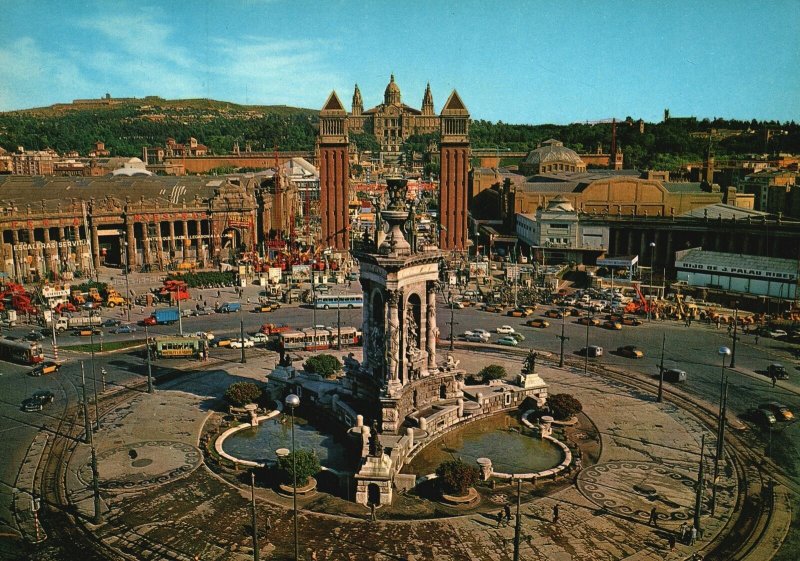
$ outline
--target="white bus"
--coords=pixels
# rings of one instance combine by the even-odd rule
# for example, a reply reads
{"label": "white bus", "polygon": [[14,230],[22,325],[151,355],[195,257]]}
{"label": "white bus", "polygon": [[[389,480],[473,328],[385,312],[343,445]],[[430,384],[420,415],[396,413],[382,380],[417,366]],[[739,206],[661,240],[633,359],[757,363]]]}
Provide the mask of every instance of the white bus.
{"label": "white bus", "polygon": [[354,308],[363,308],[363,298],[362,294],[341,294],[339,295],[319,295],[314,300],[314,306],[318,309]]}

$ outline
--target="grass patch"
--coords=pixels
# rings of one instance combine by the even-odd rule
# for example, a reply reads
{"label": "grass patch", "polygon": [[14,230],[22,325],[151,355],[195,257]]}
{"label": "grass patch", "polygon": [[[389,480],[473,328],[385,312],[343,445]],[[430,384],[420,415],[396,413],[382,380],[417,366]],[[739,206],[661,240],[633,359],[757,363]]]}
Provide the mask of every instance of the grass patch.
{"label": "grass patch", "polygon": [[[102,352],[106,352],[126,349],[145,344],[145,339],[135,339],[137,340],[104,342],[102,345]],[[93,344],[82,344],[62,346],[60,348],[64,350],[89,353],[94,352],[101,352],[101,344],[97,342]]]}

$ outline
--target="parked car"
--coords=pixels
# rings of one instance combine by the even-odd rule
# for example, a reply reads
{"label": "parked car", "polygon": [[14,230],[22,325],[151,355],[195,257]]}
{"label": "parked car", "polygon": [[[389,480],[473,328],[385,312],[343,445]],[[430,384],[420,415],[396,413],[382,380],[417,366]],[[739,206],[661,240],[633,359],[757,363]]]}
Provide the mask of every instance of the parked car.
{"label": "parked car", "polygon": [[507,315],[511,317],[526,317],[531,314],[533,310],[528,309],[530,308],[525,308],[519,307],[521,308],[515,308],[509,311]]}
{"label": "parked car", "polygon": [[191,335],[189,336],[199,337],[197,338],[208,340],[206,341],[211,341],[215,339],[215,335],[211,332],[198,331]]}
{"label": "parked car", "polygon": [[617,352],[619,355],[630,358],[636,358],[636,359],[644,357],[644,353],[633,345],[624,346],[618,347]]}
{"label": "parked car", "polygon": [[255,346],[255,341],[249,337],[245,337],[244,340],[239,338],[235,339],[230,342],[230,347],[233,348],[241,349],[242,347],[247,348],[251,348]]}
{"label": "parked car", "polygon": [[257,344],[267,344],[269,341],[269,336],[263,333],[259,332],[257,332],[251,336],[251,339]]}
{"label": "parked car", "polygon": [[191,313],[195,316],[201,316],[215,314],[215,310],[211,307],[199,307],[201,308],[197,308]]}
{"label": "parked car", "polygon": [[584,316],[584,317],[579,318],[577,323],[581,325],[598,326],[602,323],[599,319],[592,317],[588,317]]}
{"label": "parked car", "polygon": [[603,356],[603,347],[594,345],[590,345],[590,346],[582,348],[578,353],[582,356],[587,356],[587,354],[589,358],[597,358]]}
{"label": "parked car", "polygon": [[773,363],[768,366],[767,371],[768,376],[772,377],[773,376],[779,379],[788,379],[789,377],[788,373],[786,369],[783,364],[777,363]]}
{"label": "parked car", "polygon": [[687,373],[680,369],[673,368],[664,370],[663,374],[664,380],[669,382],[676,383],[685,382],[687,378]]}
{"label": "parked car", "polygon": [[129,334],[137,332],[135,326],[129,325],[123,325],[111,330],[111,333],[120,334]]}
{"label": "parked car", "polygon": [[487,305],[483,308],[485,312],[497,313],[501,313],[503,312],[503,308],[499,306],[491,305]]}
{"label": "parked car", "polygon": [[514,338],[519,342],[521,342],[525,340],[525,336],[518,332],[515,332],[508,335]]}
{"label": "parked car", "polygon": [[611,320],[606,320],[608,321],[603,322],[602,327],[606,329],[615,330],[620,330],[622,329],[622,325],[620,322]]}
{"label": "parked car", "polygon": [[503,325],[496,328],[496,333],[501,334],[511,334],[515,332],[514,328],[508,325]]}
{"label": "parked car", "polygon": [[518,342],[517,339],[511,336],[506,336],[499,338],[496,342],[496,344],[507,346],[518,346]]}
{"label": "parked car", "polygon": [[788,333],[784,330],[780,329],[767,330],[766,335],[772,338],[780,338],[787,337]]}
{"label": "parked car", "polygon": [[232,341],[228,338],[216,338],[216,337],[210,341],[210,347],[231,347]]}
{"label": "parked car", "polygon": [[562,311],[557,309],[551,309],[544,313],[545,317],[556,319],[561,319],[565,316],[564,315]]}
{"label": "parked car", "polygon": [[472,334],[464,336],[466,341],[469,342],[484,343],[488,341],[488,338],[485,338],[481,335],[475,334]]}
{"label": "parked car", "polygon": [[792,411],[787,406],[777,402],[768,402],[760,405],[759,408],[767,410],[772,412],[778,422],[789,422],[794,420],[794,416]]}
{"label": "parked car", "polygon": [[637,318],[628,316],[624,316],[622,319],[622,323],[625,325],[630,326],[637,326],[642,325],[643,321]]}
{"label": "parked car", "polygon": [[546,328],[551,324],[547,321],[542,319],[533,319],[527,321],[526,324],[527,326],[535,328]]}
{"label": "parked car", "polygon": [[30,373],[33,376],[40,376],[57,372],[60,368],[61,365],[59,363],[52,361],[47,361],[42,363],[41,363],[31,370]]}

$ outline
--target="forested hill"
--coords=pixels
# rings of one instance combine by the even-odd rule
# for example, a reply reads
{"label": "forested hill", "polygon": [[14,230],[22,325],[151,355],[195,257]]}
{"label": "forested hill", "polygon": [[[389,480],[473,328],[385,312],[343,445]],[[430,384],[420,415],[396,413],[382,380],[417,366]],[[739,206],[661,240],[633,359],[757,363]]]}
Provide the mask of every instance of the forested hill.
{"label": "forested hill", "polygon": [[[140,156],[142,146],[163,146],[168,136],[185,143],[192,136],[216,154],[228,154],[237,140],[241,149],[249,142],[253,150],[313,150],[318,122],[318,111],[294,107],[242,105],[205,99],[167,100],[157,97],[141,98],[84,100],[70,104],[57,104],[50,107],[0,113],[0,146],[11,152],[21,145],[27,150],[52,148],[61,153],[74,149],[84,156],[99,139],[114,156]],[[709,134],[717,158],[740,157],[753,154],[800,153],[800,127],[793,122],[787,123],[713,119],[673,118],[661,123],[645,123],[643,134],[633,119],[617,123],[617,143],[625,153],[625,167],[672,169],[687,161],[697,161],[703,158],[709,144]],[[477,148],[494,148],[518,152],[531,150],[544,140],[554,137],[578,152],[594,152],[599,144],[604,152],[609,152],[611,140],[611,124],[536,125],[496,123],[477,119],[472,123],[470,133],[472,145]],[[419,138],[412,138],[408,147],[418,149]]]}

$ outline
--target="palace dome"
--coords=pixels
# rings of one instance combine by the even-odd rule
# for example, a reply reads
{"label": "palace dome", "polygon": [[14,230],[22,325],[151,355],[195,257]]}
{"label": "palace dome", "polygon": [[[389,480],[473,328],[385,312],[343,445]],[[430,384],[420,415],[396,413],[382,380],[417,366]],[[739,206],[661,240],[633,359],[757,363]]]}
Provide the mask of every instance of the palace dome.
{"label": "palace dome", "polygon": [[399,86],[398,86],[395,81],[393,73],[390,78],[390,81],[385,90],[384,95],[384,100],[387,105],[391,104],[400,105],[401,94]]}
{"label": "palace dome", "polygon": [[537,165],[552,162],[568,163],[577,166],[584,166],[583,162],[576,152],[564,146],[562,142],[552,139],[542,142],[543,145],[529,152],[524,162],[526,164]]}

